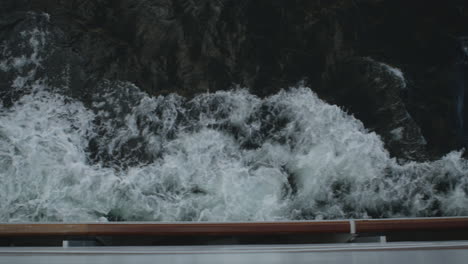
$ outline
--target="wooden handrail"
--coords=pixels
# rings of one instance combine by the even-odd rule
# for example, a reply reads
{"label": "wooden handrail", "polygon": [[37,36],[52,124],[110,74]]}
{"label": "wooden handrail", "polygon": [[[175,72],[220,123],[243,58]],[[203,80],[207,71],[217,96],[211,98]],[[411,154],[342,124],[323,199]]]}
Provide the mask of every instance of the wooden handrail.
{"label": "wooden handrail", "polygon": [[417,219],[393,219],[371,220],[356,220],[356,232],[359,233],[386,232],[409,231],[438,231],[460,229],[464,229],[468,230],[468,218],[421,218]]}
{"label": "wooden handrail", "polygon": [[61,236],[65,235],[86,236],[118,236],[122,235],[145,236],[155,236],[210,235],[256,235],[279,234],[300,234],[323,233],[348,233],[350,229],[348,221],[325,221],[323,222],[276,222],[262,223],[258,222],[246,223],[97,223],[73,224],[0,224],[0,237],[5,236]]}
{"label": "wooden handrail", "polygon": [[8,223],[0,224],[0,237],[62,236],[186,236],[239,235],[266,235],[340,233],[367,233],[411,231],[464,230],[468,230],[468,218],[463,217],[455,218],[427,218],[405,219],[363,220],[325,221],[283,222],[258,222],[236,223],[146,223],[66,223]]}

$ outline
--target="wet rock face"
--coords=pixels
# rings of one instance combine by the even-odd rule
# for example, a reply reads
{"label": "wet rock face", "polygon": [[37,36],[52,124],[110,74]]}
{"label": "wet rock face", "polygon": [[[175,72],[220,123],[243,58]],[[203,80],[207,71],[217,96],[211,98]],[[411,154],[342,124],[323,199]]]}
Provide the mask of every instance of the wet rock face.
{"label": "wet rock face", "polygon": [[366,124],[367,128],[374,131],[381,136],[386,144],[386,147],[393,156],[413,160],[423,160],[428,158],[426,151],[426,141],[422,135],[419,127],[408,112],[401,96],[407,89],[406,79],[401,71],[388,65],[369,58],[355,57],[338,63],[329,73],[329,81],[321,93],[328,101],[342,106]]}
{"label": "wet rock face", "polygon": [[[51,18],[44,23],[53,37],[50,46],[51,54],[41,67],[54,86],[69,87],[66,92],[86,103],[90,102],[91,95],[102,79],[130,81],[152,95],[174,93],[189,96],[204,92],[230,88],[234,83],[249,87],[254,94],[265,96],[303,80],[324,99],[342,106],[383,137],[392,155],[406,159],[423,159],[431,155],[438,156],[452,149],[463,147],[468,129],[459,122],[467,117],[466,97],[460,101],[461,91],[466,91],[466,66],[460,66],[457,38],[467,36],[468,6],[464,1],[438,1],[364,0],[356,1],[344,0],[322,1],[290,0],[97,0],[93,1],[63,0],[5,0],[0,2],[0,41],[13,41],[26,28],[36,26],[28,12],[46,12]],[[0,72],[0,91],[4,104],[11,104],[16,98],[10,87],[14,72]],[[404,90],[391,73],[386,70],[385,65],[400,68],[405,76],[406,82]],[[68,75],[67,84],[63,84],[62,74]]]}
{"label": "wet rock face", "polygon": [[[139,1],[135,0],[63,1],[31,1],[29,9],[42,11],[51,15],[51,22],[66,33],[63,40],[74,51],[81,55],[88,79],[117,79],[131,81],[149,93],[156,94],[175,92],[189,96],[209,90],[227,89],[234,84],[248,86],[258,95],[269,95],[306,77],[312,83],[318,85],[327,66],[333,63],[335,57],[344,56],[350,51],[345,43],[341,24],[353,21],[349,14],[338,19],[337,11],[351,9],[350,4],[343,0],[329,1],[323,4],[306,1],[280,1],[178,0]],[[21,9],[27,9],[27,3]]]}
{"label": "wet rock face", "polygon": [[[61,40],[67,49],[79,54],[86,72],[85,83],[92,87],[97,80],[104,78],[130,81],[152,94],[177,93],[190,96],[198,93],[228,88],[234,84],[251,87],[253,92],[264,97],[305,78],[314,86],[320,85],[324,70],[338,57],[349,55],[350,49],[343,34],[342,24],[351,25],[354,11],[350,3],[340,0],[317,3],[302,0],[288,1],[247,1],[213,0],[198,1],[188,0],[167,0],[139,1],[135,0],[61,1],[41,0],[37,1],[25,1],[20,5],[6,0],[4,10],[22,12],[32,10],[50,13],[52,23],[66,33]],[[349,9],[341,18],[337,13]],[[352,29],[346,31],[352,35]]]}
{"label": "wet rock face", "polygon": [[[358,53],[398,67],[404,72],[408,82],[408,88],[402,97],[409,112],[419,126],[428,143],[428,149],[431,154],[436,156],[451,150],[468,146],[460,135],[460,130],[457,119],[457,102],[460,98],[460,90],[466,91],[466,86],[462,89],[460,80],[468,76],[468,72],[459,65],[461,51],[458,38],[468,35],[468,7],[466,1],[453,0],[442,4],[438,1],[383,1],[377,4],[369,4],[361,5],[362,17],[362,32],[359,45],[356,49]],[[464,106],[463,115],[467,114],[467,108]],[[465,130],[462,134],[467,135]]]}

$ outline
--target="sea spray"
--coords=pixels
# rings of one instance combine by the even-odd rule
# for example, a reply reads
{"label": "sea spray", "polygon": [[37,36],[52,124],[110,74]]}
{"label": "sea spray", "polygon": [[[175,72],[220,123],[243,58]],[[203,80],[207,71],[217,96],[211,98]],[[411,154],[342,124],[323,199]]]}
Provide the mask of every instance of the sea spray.
{"label": "sea spray", "polygon": [[38,76],[47,40],[46,30],[40,28],[24,33],[24,54],[10,54],[5,43],[0,70],[14,75],[11,86],[16,95],[11,106],[0,105],[0,222],[52,221],[245,221],[428,216],[468,215],[468,161],[461,158],[461,152],[453,152],[434,162],[398,162],[390,156],[378,135],[365,129],[362,123],[336,106],[325,103],[309,88],[301,86],[289,88],[267,98],[260,98],[243,89],[201,94],[189,99],[175,94],[155,97],[149,96],[133,84],[104,80],[90,97],[92,102],[85,105],[76,98],[67,95],[67,87],[52,87],[45,76]]}

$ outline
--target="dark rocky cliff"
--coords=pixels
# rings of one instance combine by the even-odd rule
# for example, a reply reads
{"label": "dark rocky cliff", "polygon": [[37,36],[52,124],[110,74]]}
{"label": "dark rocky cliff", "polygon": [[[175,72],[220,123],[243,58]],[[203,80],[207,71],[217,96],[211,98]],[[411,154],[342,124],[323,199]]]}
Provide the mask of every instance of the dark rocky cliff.
{"label": "dark rocky cliff", "polygon": [[[259,96],[271,95],[281,89],[303,81],[328,102],[340,105],[363,121],[367,128],[380,134],[392,155],[400,158],[420,160],[437,157],[451,150],[467,147],[468,123],[468,47],[463,38],[468,36],[468,5],[465,1],[341,0],[320,1],[286,0],[98,0],[91,1],[38,0],[2,0],[0,4],[0,41],[14,43],[23,31],[41,24],[50,32],[49,55],[42,68],[50,83],[57,86],[64,82],[64,70],[69,94],[89,104],[89,98],[102,80],[121,80],[133,82],[148,93],[155,95],[174,93],[189,96],[199,93],[231,88],[235,84],[248,87]],[[22,91],[11,91],[12,73],[0,71],[0,97],[4,105],[9,106]],[[50,16],[34,15],[44,12]]]}

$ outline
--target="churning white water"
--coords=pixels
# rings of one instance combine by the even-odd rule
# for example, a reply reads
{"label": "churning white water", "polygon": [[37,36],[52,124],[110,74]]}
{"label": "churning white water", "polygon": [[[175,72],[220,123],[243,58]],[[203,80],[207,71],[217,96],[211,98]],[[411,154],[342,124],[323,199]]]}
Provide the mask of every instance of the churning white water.
{"label": "churning white water", "polygon": [[454,152],[435,162],[398,164],[388,153],[378,135],[367,131],[360,122],[337,107],[321,101],[308,87],[291,88],[262,100],[242,89],[200,95],[190,100],[176,95],[150,97],[131,84],[118,82],[104,82],[94,96],[92,106],[86,107],[80,102],[60,94],[40,80],[34,78],[34,67],[41,67],[39,49],[44,40],[38,32],[25,32],[24,38],[33,48],[21,58],[10,58],[0,62],[0,71],[15,71],[18,76],[15,89],[30,89],[13,106],[0,108],[0,221],[10,222],[27,221],[105,221],[128,220],[177,221],[236,221],[314,219],[411,216],[468,215],[468,161],[461,158],[461,153]]}

